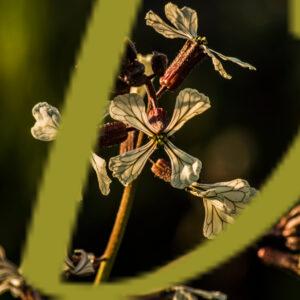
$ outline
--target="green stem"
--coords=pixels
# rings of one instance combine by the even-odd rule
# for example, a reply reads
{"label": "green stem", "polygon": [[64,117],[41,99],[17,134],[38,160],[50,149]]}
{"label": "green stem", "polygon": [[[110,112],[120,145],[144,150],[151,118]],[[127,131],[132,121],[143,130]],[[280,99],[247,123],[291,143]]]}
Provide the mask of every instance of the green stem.
{"label": "green stem", "polygon": [[[97,274],[95,278],[94,285],[98,285],[102,282],[107,281],[111,273],[117,254],[124,236],[132,206],[134,198],[137,182],[135,181],[126,187],[125,186],[123,193],[121,201],[117,215],[115,221],[112,232],[109,239],[107,246],[103,255],[101,258],[103,259],[100,264]],[[143,133],[140,131],[136,147],[140,147],[142,143],[143,137]]]}

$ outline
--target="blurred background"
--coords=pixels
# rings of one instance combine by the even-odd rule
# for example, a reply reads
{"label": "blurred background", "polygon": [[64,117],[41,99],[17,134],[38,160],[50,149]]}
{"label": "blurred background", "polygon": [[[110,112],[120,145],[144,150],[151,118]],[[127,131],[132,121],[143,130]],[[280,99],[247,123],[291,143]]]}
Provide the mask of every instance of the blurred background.
{"label": "blurred background", "polygon": [[[209,60],[198,66],[181,87],[195,88],[211,97],[212,108],[201,116],[190,121],[176,136],[176,145],[202,160],[203,166],[200,181],[207,183],[230,180],[239,177],[248,180],[251,185],[259,189],[281,159],[297,131],[299,120],[299,108],[300,44],[288,34],[287,21],[287,0],[209,0],[172,1],[180,6],[190,6],[199,12],[199,33],[206,36],[212,49],[240,58],[256,66],[258,72],[249,72],[229,63],[223,65],[234,76],[231,81],[224,80],[215,72]],[[45,101],[58,107],[62,106],[66,89],[76,62],[76,58],[94,0],[66,0],[62,1],[44,0],[0,0],[0,163],[1,168],[0,195],[0,241],[12,261],[19,263],[29,221],[44,167],[51,145],[34,140],[31,136],[30,129],[34,122],[30,111],[36,102]],[[148,166],[141,176],[127,230],[112,275],[114,280],[127,276],[133,276],[160,266],[186,252],[205,240],[202,235],[204,209],[201,201],[182,191],[176,190],[153,176]],[[287,273],[264,266],[256,257],[256,249],[254,245],[230,261],[193,282],[194,286],[205,289],[221,290],[229,295],[229,299],[299,299],[300,282]],[[121,184],[114,180],[110,197],[99,196],[95,174],[91,171],[72,243],[72,248],[81,248],[99,255],[103,252],[112,227],[122,190]],[[167,40],[145,24],[144,17],[149,8],[163,16],[163,6],[169,1],[144,1],[132,38],[139,52],[146,54],[154,50],[166,53],[171,61],[183,44],[182,40]],[[161,103],[172,111],[177,91],[165,95]],[[117,149],[110,149],[111,153],[117,153]],[[273,199],[275,203],[286,199]],[[103,40],[103,47],[110,42]],[[50,248],[45,257],[52,254]],[[11,296],[0,296],[2,300]],[[117,22],[112,15],[111,22]]]}

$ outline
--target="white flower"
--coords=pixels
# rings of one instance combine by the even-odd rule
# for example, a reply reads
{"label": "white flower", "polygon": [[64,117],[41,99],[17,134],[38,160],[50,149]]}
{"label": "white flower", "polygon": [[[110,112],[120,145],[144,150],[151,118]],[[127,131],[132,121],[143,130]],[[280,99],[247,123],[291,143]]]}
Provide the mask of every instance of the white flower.
{"label": "white flower", "polygon": [[145,133],[150,138],[150,142],[141,147],[110,159],[109,168],[113,172],[113,176],[118,178],[125,187],[139,176],[146,162],[159,145],[163,146],[171,161],[172,170],[171,181],[171,185],[176,188],[182,189],[189,186],[192,183],[198,180],[202,165],[199,159],[195,158],[181,150],[170,142],[169,137],[182,127],[191,118],[202,113],[210,107],[210,102],[208,97],[193,89],[185,89],[179,93],[176,102],[173,116],[168,126],[164,129],[160,131],[150,124],[147,116],[145,104],[142,98],[136,94],[131,94],[121,95],[117,97],[112,101],[109,109],[111,117],[135,128]]}
{"label": "white flower", "polygon": [[[59,126],[60,118],[60,114],[57,108],[50,105],[46,102],[42,102],[35,105],[32,110],[33,117],[35,118],[36,122],[32,128],[31,127],[31,132],[34,138],[43,141],[50,141],[55,140],[57,135]],[[110,187],[111,179],[108,177],[106,169],[106,161],[94,153],[92,153],[90,160],[91,164],[95,171],[97,176],[99,188],[103,195],[108,195],[110,192]]]}
{"label": "white flower", "polygon": [[205,217],[203,231],[204,236],[210,239],[215,238],[225,228],[226,224],[231,224],[234,222],[234,218],[239,214],[256,194],[258,192],[253,188],[252,188],[246,180],[236,179],[231,181],[212,184],[203,184],[195,182],[189,187],[187,189],[190,193],[198,197],[203,198],[203,201],[205,209]]}
{"label": "white flower", "polygon": [[197,33],[198,29],[198,17],[196,11],[188,7],[184,7],[180,9],[173,3],[169,3],[165,5],[165,12],[166,16],[170,22],[173,26],[167,24],[157,15],[151,10],[147,14],[145,18],[146,20],[146,24],[154,28],[157,32],[170,39],[179,38],[190,40],[194,42],[199,44],[200,49],[210,58],[213,64],[215,70],[219,72],[221,76],[228,80],[232,78],[225,70],[222,64],[218,58],[219,58],[225,61],[230,61],[244,68],[248,68],[250,70],[255,70],[257,69],[248,63],[242,61],[237,58],[224,55],[207,47],[207,42],[205,37],[199,37]]}
{"label": "white flower", "polygon": [[34,138],[43,141],[51,141],[55,139],[57,134],[60,120],[60,114],[57,108],[50,105],[46,102],[40,102],[34,106],[32,110],[32,114],[36,121],[33,127],[31,128],[31,132]]}

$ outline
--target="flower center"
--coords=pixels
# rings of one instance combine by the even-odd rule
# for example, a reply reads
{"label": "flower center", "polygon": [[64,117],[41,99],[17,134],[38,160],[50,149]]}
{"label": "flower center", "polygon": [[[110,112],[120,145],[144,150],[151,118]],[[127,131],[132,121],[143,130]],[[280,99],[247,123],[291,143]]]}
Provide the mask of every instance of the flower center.
{"label": "flower center", "polygon": [[166,138],[165,134],[160,134],[156,135],[153,137],[156,142],[159,146],[163,146],[165,144],[165,140]]}

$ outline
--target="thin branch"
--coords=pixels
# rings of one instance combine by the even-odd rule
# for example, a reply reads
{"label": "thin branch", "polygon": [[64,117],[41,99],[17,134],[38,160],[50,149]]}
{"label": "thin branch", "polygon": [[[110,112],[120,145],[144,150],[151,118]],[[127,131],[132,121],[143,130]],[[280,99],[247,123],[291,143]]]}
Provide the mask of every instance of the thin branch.
{"label": "thin branch", "polygon": [[[132,206],[133,201],[137,184],[137,181],[134,182],[125,187],[123,193],[121,201],[117,215],[115,221],[112,232],[109,239],[107,246],[104,253],[102,257],[103,261],[100,263],[99,268],[97,274],[95,278],[94,285],[98,285],[102,282],[107,281],[111,273],[117,254],[124,236]],[[137,143],[136,148],[142,144],[144,134],[140,131]]]}

